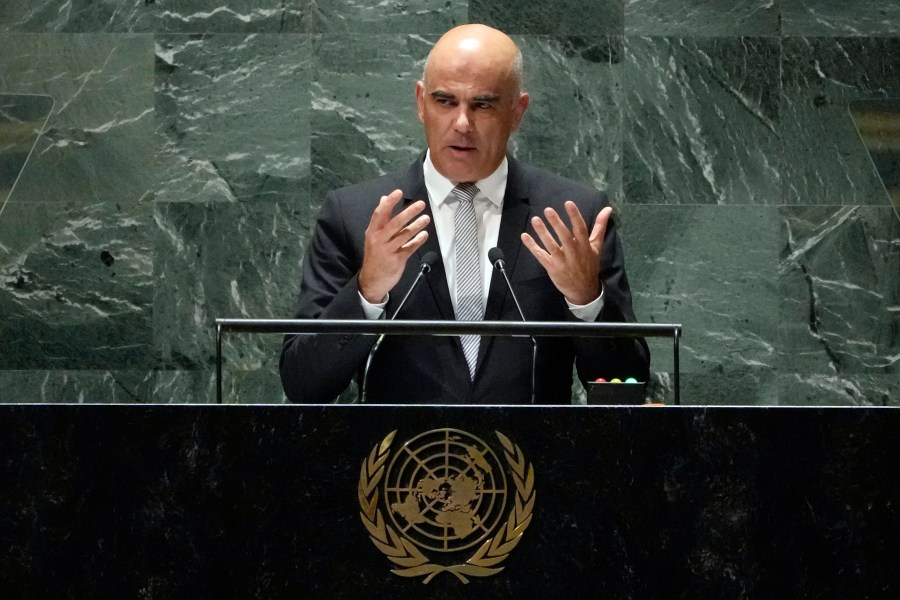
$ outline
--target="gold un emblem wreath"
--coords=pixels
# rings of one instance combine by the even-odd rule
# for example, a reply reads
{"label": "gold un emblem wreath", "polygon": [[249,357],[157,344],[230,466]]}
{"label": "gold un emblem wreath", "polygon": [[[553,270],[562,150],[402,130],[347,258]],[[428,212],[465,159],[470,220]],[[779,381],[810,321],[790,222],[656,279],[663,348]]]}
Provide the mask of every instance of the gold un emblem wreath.
{"label": "gold un emblem wreath", "polygon": [[[527,462],[520,448],[500,432],[494,432],[503,449],[503,462],[487,443],[469,433],[455,429],[438,429],[425,432],[411,439],[392,455],[391,449],[397,432],[393,431],[374,447],[362,465],[358,489],[362,520],[375,546],[397,567],[391,572],[404,577],[422,577],[425,584],[442,572],[450,573],[466,584],[470,578],[491,576],[503,570],[502,564],[521,539],[532,518],[535,500],[533,465]],[[514,494],[507,486],[507,470],[514,485]]]}

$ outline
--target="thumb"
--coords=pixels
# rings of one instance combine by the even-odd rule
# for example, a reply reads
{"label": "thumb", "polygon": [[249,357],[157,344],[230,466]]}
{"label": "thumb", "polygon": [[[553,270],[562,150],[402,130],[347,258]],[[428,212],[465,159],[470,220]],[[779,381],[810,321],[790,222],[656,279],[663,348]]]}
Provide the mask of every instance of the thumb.
{"label": "thumb", "polygon": [[612,213],[612,207],[605,207],[596,217],[589,239],[590,244],[595,251],[599,252],[603,242],[608,223]]}

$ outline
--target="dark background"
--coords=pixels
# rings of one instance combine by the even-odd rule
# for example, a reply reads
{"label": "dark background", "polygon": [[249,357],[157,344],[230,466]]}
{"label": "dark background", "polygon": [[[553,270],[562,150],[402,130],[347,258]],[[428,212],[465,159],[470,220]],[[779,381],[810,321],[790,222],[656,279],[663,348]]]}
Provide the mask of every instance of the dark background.
{"label": "dark background", "polygon": [[[895,409],[823,408],[655,408],[549,407],[541,408],[138,406],[8,406],[0,410],[0,478],[0,576],[5,598],[705,598],[895,598],[899,589],[895,566],[898,545],[896,432],[900,415]],[[508,435],[534,467],[536,500],[532,523],[498,575],[464,584],[444,572],[427,584],[391,574],[391,564],[372,543],[360,519],[357,492],[361,463],[390,431],[397,430],[391,453],[417,434],[447,426],[476,435],[502,453],[494,431]]]}

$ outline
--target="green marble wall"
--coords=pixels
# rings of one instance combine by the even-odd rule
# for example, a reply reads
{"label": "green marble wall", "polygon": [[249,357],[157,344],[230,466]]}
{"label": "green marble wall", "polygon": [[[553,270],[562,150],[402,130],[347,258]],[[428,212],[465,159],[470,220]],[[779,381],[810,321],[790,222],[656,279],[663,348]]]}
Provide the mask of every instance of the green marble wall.
{"label": "green marble wall", "polygon": [[[212,402],[214,395],[214,317],[290,317],[305,243],[325,188],[379,174],[412,160],[424,143],[413,108],[413,88],[429,49],[442,31],[463,22],[486,22],[513,33],[523,48],[532,107],[512,145],[516,156],[611,191],[620,218],[637,312],[646,321],[684,323],[682,398],[694,404],[900,404],[900,221],[850,117],[849,102],[900,97],[900,0],[554,0],[530,3],[505,0],[366,2],[347,0],[48,0],[0,4],[0,94],[46,95],[55,102],[48,123],[0,216],[0,402]],[[227,338],[226,392],[230,402],[282,402],[276,370],[280,340],[271,337]],[[667,395],[672,365],[669,343],[653,343],[656,395]],[[0,185],[13,168],[0,147]]]}

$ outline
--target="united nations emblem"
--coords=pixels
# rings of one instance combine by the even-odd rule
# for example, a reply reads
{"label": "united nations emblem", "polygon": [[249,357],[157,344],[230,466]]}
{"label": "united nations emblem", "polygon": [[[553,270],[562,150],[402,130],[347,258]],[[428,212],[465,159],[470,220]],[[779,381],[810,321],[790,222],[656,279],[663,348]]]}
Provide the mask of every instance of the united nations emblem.
{"label": "united nations emblem", "polygon": [[[362,520],[374,544],[397,567],[392,572],[403,577],[422,577],[425,584],[442,572],[450,572],[466,584],[471,577],[491,576],[503,570],[502,563],[516,546],[531,521],[535,498],[533,466],[526,461],[520,448],[499,432],[494,432],[503,449],[503,460],[482,440],[466,432],[454,429],[438,429],[423,433],[409,440],[395,454],[391,451],[396,431],[390,433],[370,453],[362,465],[358,489]],[[465,552],[469,555],[463,562],[453,565],[454,559]],[[514,491],[507,487],[507,473],[513,482]]]}

